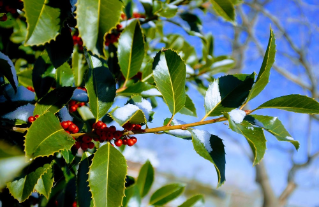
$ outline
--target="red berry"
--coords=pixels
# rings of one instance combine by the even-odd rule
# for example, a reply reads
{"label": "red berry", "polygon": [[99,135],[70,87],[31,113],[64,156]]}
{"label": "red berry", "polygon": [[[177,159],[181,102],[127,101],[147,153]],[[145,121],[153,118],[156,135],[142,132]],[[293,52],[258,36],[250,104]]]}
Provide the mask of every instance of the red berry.
{"label": "red berry", "polygon": [[72,123],[70,126],[69,124],[68,131],[72,132],[78,127],[76,125]]}
{"label": "red berry", "polygon": [[113,133],[111,132],[107,132],[106,135],[107,140],[112,140],[113,138]]}
{"label": "red berry", "polygon": [[77,202],[75,200],[72,205],[72,207],[77,207]]}
{"label": "red berry", "polygon": [[67,129],[69,126],[68,122],[64,121],[60,123],[62,124],[61,125],[63,129]]}
{"label": "red berry", "polygon": [[114,133],[116,131],[116,127],[114,126],[110,126],[109,129],[110,132]]}
{"label": "red berry", "polygon": [[128,139],[127,138],[123,138],[122,141],[124,145],[128,145],[127,144]]}
{"label": "red berry", "polygon": [[135,137],[131,137],[130,140],[133,140],[134,144],[137,142],[137,138]]}
{"label": "red berry", "polygon": [[80,107],[85,106],[85,102],[82,102],[80,103],[79,104]]}
{"label": "red berry", "polygon": [[95,131],[98,136],[102,136],[102,130],[99,129]]}
{"label": "red berry", "polygon": [[92,141],[92,138],[86,135],[85,134],[82,138],[82,140],[83,142],[88,143]]}
{"label": "red berry", "polygon": [[77,110],[78,106],[76,105],[72,105],[74,106],[71,106],[69,110],[71,114],[72,113],[75,112]]}
{"label": "red berry", "polygon": [[108,126],[104,123],[103,123],[100,128],[101,130],[102,128],[102,130],[106,128]]}
{"label": "red berry", "polygon": [[95,125],[96,129],[100,129],[103,124],[103,122],[102,121],[98,121]]}
{"label": "red berry", "polygon": [[28,122],[31,123],[35,121],[35,118],[32,116],[31,115],[28,119]]}
{"label": "red berry", "polygon": [[133,125],[132,124],[128,122],[129,123],[127,123],[122,127],[129,131],[133,130]]}
{"label": "red berry", "polygon": [[117,131],[113,133],[113,135],[115,139],[120,139],[122,135],[123,135],[121,131]]}
{"label": "red berry", "polygon": [[73,100],[72,99],[69,103],[70,106],[73,106],[77,104],[77,102]]}
{"label": "red berry", "polygon": [[95,141],[99,141],[99,138],[97,137],[93,137],[94,142]]}
{"label": "red berry", "polygon": [[100,137],[100,141],[103,142],[107,140],[108,139],[107,136],[107,132],[103,132],[101,136]]}
{"label": "red berry", "polygon": [[35,117],[34,115],[35,119],[39,118],[39,115],[35,115]]}
{"label": "red berry", "polygon": [[70,121],[67,121],[68,126],[71,126],[69,125],[73,124],[73,122],[69,120]]}
{"label": "red berry", "polygon": [[81,147],[81,143],[80,142],[76,142],[75,145],[76,149],[79,149]]}
{"label": "red berry", "polygon": [[141,130],[141,125],[137,124],[136,124],[134,128],[134,130]]}
{"label": "red berry", "polygon": [[88,149],[88,144],[86,143],[82,143],[81,146],[82,150],[85,151]]}
{"label": "red berry", "polygon": [[71,132],[75,133],[78,133],[79,131],[79,129],[76,125],[76,128]]}
{"label": "red berry", "polygon": [[69,134],[72,134],[68,131],[65,131]]}
{"label": "red berry", "polygon": [[89,142],[88,144],[88,148],[91,149],[95,148],[94,147],[94,143],[93,142]]}
{"label": "red berry", "polygon": [[123,142],[121,139],[119,139],[115,141],[114,144],[118,147],[122,146]]}
{"label": "red berry", "polygon": [[135,140],[129,139],[127,141],[127,145],[129,146],[133,146],[135,144],[134,141]]}

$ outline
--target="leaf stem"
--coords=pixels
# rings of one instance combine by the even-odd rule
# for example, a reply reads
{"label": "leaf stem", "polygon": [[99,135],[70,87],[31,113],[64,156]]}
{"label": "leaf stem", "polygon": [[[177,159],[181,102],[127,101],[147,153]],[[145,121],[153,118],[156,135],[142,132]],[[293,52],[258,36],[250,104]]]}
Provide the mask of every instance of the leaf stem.
{"label": "leaf stem", "polygon": [[116,93],[119,93],[123,91],[128,87],[126,87],[127,81],[127,79],[126,79],[122,87],[116,90]]}
{"label": "leaf stem", "polygon": [[171,123],[174,117],[174,113],[171,118],[167,124],[166,126],[170,126]]}
{"label": "leaf stem", "polygon": [[200,120],[203,121],[208,117],[208,114],[207,114]]}

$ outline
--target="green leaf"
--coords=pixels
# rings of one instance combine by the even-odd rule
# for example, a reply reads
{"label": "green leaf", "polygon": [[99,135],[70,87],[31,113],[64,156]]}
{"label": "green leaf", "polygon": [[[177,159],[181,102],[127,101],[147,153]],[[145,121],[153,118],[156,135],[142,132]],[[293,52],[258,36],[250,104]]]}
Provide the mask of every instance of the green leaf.
{"label": "green leaf", "polygon": [[204,207],[205,203],[205,201],[203,195],[196,195],[192,197],[187,200],[182,204],[177,207]]}
{"label": "green leaf", "polygon": [[290,142],[295,146],[296,150],[298,150],[300,145],[298,141],[294,140],[289,133],[290,132],[287,132],[285,128],[282,124],[280,120],[276,117],[267,116],[257,115],[247,115],[244,119],[254,125],[261,127],[266,130],[272,134],[276,137],[278,141],[286,141]]}
{"label": "green leaf", "polygon": [[44,196],[48,199],[50,195],[54,180],[53,175],[52,168],[49,168],[39,179],[35,187],[35,190],[39,193]]}
{"label": "green leaf", "polygon": [[63,65],[58,68],[57,67],[56,74],[56,85],[57,87],[61,87],[74,86],[74,79],[72,70],[67,62],[66,61]]}
{"label": "green leaf", "polygon": [[173,4],[168,4],[162,3],[164,4],[162,8],[158,13],[158,15],[163,16],[161,17],[171,18],[175,16],[178,10],[178,6],[177,6]]}
{"label": "green leaf", "polygon": [[55,68],[58,68],[63,65],[66,61],[68,61],[71,56],[73,49],[73,42],[70,30],[68,27],[64,27],[61,32],[54,41],[50,41],[50,43],[46,44],[46,49],[52,63]]}
{"label": "green leaf", "polygon": [[269,108],[274,108],[289,111],[298,113],[317,114],[319,113],[319,103],[315,100],[306,96],[305,96],[294,94],[291,95],[283,96],[272,99],[266,102],[259,106],[256,110],[258,109]]}
{"label": "green leaf", "polygon": [[[188,130],[176,129],[174,130],[165,131],[165,133],[176,137],[188,140],[190,140],[192,139],[192,135]],[[187,123],[180,120],[174,119],[172,120],[170,125],[174,126],[175,125],[180,125],[185,124]],[[166,118],[164,121],[163,126],[166,126],[168,123],[170,119],[171,118]]]}
{"label": "green leaf", "polygon": [[140,95],[143,93],[141,92],[147,91],[153,89],[155,89],[155,87],[145,82],[139,82],[135,83],[129,86],[123,91],[117,94],[124,96]]}
{"label": "green leaf", "polygon": [[117,207],[122,205],[122,200],[124,196],[125,183],[125,179],[127,172],[127,166],[126,161],[123,155],[115,148],[108,143],[99,148],[95,154],[89,172],[89,185],[91,190],[94,206],[103,207]]}
{"label": "green leaf", "polygon": [[4,187],[6,186],[6,182],[10,181],[16,177],[24,167],[28,164],[25,158],[25,156],[23,152],[17,147],[19,146],[11,146],[7,143],[1,140],[0,141],[0,190]]}
{"label": "green leaf", "polygon": [[145,52],[144,47],[144,41],[142,32],[140,24],[138,20],[133,20],[130,24],[126,26],[124,30],[121,34],[119,39],[118,54],[119,64],[122,72],[126,80],[127,80],[133,77],[140,70],[143,60]]}
{"label": "green leaf", "polygon": [[210,0],[210,1],[212,4],[214,10],[218,15],[222,17],[226,20],[231,22],[235,22],[235,9],[233,5],[230,0]]}
{"label": "green leaf", "polygon": [[88,180],[89,176],[88,177],[89,168],[91,161],[92,160],[88,157],[87,157],[86,153],[83,153],[82,159],[79,165],[78,171],[76,179],[77,185],[77,202],[79,207],[90,207],[91,201],[92,201],[91,197],[92,197],[89,186]]}
{"label": "green leaf", "polygon": [[202,70],[199,70],[203,73],[204,72],[203,70],[207,70],[207,72],[211,75],[217,74],[220,73],[226,73],[230,70],[234,68],[236,64],[235,60],[232,57],[228,56],[219,56],[214,58],[212,64],[209,68],[210,69],[205,68]]}
{"label": "green leaf", "polygon": [[243,0],[229,0],[233,3],[232,4],[236,6],[243,3]]}
{"label": "green leaf", "polygon": [[84,76],[88,69],[85,58],[83,54],[78,52],[78,49],[75,48],[73,51],[72,58],[72,68],[74,76],[75,84],[76,87],[82,86],[82,83],[85,81]]}
{"label": "green leaf", "polygon": [[87,58],[90,69],[87,75],[86,83],[86,87],[88,94],[90,108],[97,121],[98,120],[103,117],[108,111],[112,105],[114,101],[116,94],[116,85],[114,77],[106,66],[105,62],[101,59],[97,58],[86,53],[88,57]]}
{"label": "green leaf", "polygon": [[225,164],[226,166],[225,156],[224,143],[223,145],[222,139],[203,130],[194,129],[194,130],[190,129],[189,131],[191,132],[192,136],[192,140],[195,151],[201,156],[209,161],[214,164],[218,177],[218,185],[216,186],[220,187],[225,181]]}
{"label": "green leaf", "polygon": [[180,195],[181,195],[184,190],[185,186],[185,184],[177,183],[172,183],[174,184],[169,184],[162,187],[153,193],[148,204],[156,206],[163,205],[173,200],[179,196]]}
{"label": "green leaf", "polygon": [[205,60],[207,56],[209,56],[213,57],[214,55],[214,38],[212,34],[210,33],[209,33],[205,36],[206,42],[206,44],[203,40],[203,47],[202,54],[203,52],[203,57]]}
{"label": "green leaf", "polygon": [[271,28],[270,33],[270,35],[268,44],[265,56],[264,57],[263,62],[256,81],[246,101],[247,102],[252,99],[254,98],[265,88],[269,81],[270,71],[270,70],[272,66],[275,61],[276,47],[275,41],[275,37],[273,32]]}
{"label": "green leaf", "polygon": [[61,153],[66,163],[71,164],[75,157],[75,154],[72,153],[72,150],[62,150]]}
{"label": "green leaf", "polygon": [[19,81],[20,84],[26,87],[30,86],[33,87],[32,76],[33,70],[31,69],[27,69],[22,71],[17,73],[17,74]]}
{"label": "green leaf", "polygon": [[162,51],[158,52],[154,59],[153,66],[153,74],[156,85],[159,90],[163,96],[163,98],[168,106],[171,113],[174,115],[178,112],[184,107],[186,98],[185,90],[186,70],[186,65],[177,53],[169,49],[170,50]]}
{"label": "green leaf", "polygon": [[228,118],[230,128],[235,132],[236,132],[243,135],[247,140],[249,144],[252,149],[254,156],[254,160],[253,165],[255,165],[259,163],[262,159],[265,153],[266,149],[266,141],[262,128],[254,126],[247,121],[245,120],[240,123],[236,123],[230,118],[228,114],[225,114],[225,117]]}
{"label": "green leaf", "polygon": [[28,131],[25,137],[25,148],[26,156],[30,158],[34,158],[42,156],[47,156],[52,155],[56,152],[62,150],[69,149],[73,146],[74,142],[73,138],[67,133],[64,130],[61,126],[59,121],[52,112],[47,112],[34,121]]}
{"label": "green leaf", "polygon": [[15,91],[16,93],[17,91],[18,82],[17,78],[16,71],[12,62],[9,58],[9,57],[4,54],[1,51],[0,54],[0,76],[1,74],[3,75],[7,78],[10,83]]}
{"label": "green leaf", "polygon": [[180,14],[181,18],[185,21],[187,22],[190,27],[190,30],[193,31],[200,33],[202,23],[199,17],[196,15],[189,12],[184,12]]}
{"label": "green leaf", "polygon": [[52,166],[51,164],[46,164],[42,167],[37,168],[37,169],[33,172],[25,176],[25,177],[15,181],[7,183],[7,187],[9,190],[12,196],[20,202],[20,203],[27,199],[32,193],[40,178],[49,170],[51,170]]}
{"label": "green leaf", "polygon": [[114,121],[115,121],[121,126],[122,126],[129,121],[130,123],[137,124],[146,123],[147,121],[145,116],[143,112],[138,106],[132,104],[128,104],[122,107],[117,107],[113,109],[110,113],[110,115]]}
{"label": "green leaf", "polygon": [[94,54],[101,56],[105,55],[104,47],[105,41],[105,34],[111,32],[111,29],[115,27],[119,22],[121,13],[123,8],[123,3],[119,0],[104,0],[96,1],[82,0],[78,0],[77,5],[76,20],[77,18],[77,26],[79,30],[80,35],[83,40],[84,46],[90,51]]}
{"label": "green leaf", "polygon": [[179,112],[179,113],[192,116],[197,117],[196,109],[194,104],[193,102],[187,94],[186,97],[185,105]]}
{"label": "green leaf", "polygon": [[220,115],[224,112],[228,112],[242,105],[248,95],[251,88],[254,82],[255,73],[249,75],[242,74],[238,75],[229,75],[221,77],[217,80],[214,80],[212,84],[209,87],[206,93],[205,98],[205,106],[206,116],[216,116]]}
{"label": "green leaf", "polygon": [[136,184],[139,190],[140,195],[142,198],[146,196],[149,191],[150,190],[154,180],[154,169],[149,160],[141,167],[137,180],[137,182]]}
{"label": "green leaf", "polygon": [[[141,197],[137,185],[133,185],[125,189],[125,196],[123,200],[123,207],[140,206],[141,206]],[[126,145],[121,145],[124,146]]]}
{"label": "green leaf", "polygon": [[48,0],[24,0],[24,8],[27,24],[28,25],[27,30],[27,37],[26,35],[25,45],[42,45],[51,40],[55,39],[60,32],[64,21],[61,14],[62,10],[61,11],[62,4],[68,4],[64,1],[59,1],[59,5],[55,5],[55,4]]}
{"label": "green leaf", "polygon": [[47,112],[55,113],[59,111],[63,106],[67,104],[67,103],[71,98],[73,94],[75,88],[71,87],[61,87],[63,88],[58,88],[45,95],[36,105],[33,114],[35,115],[39,115],[43,114]]}
{"label": "green leaf", "polygon": [[27,32],[27,27],[25,22],[19,19],[15,19],[15,23],[13,32],[11,36],[10,35],[10,39],[13,43],[18,44],[22,44],[25,39]]}

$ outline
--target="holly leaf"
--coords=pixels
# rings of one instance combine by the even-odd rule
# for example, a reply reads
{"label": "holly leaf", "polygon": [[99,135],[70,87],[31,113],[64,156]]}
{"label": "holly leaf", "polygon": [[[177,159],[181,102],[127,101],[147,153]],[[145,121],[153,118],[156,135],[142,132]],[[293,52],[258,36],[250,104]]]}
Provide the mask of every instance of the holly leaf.
{"label": "holly leaf", "polygon": [[205,203],[205,201],[203,195],[196,195],[192,197],[187,200],[182,204],[177,207],[204,207]]}
{"label": "holly leaf", "polygon": [[53,176],[52,167],[48,169],[47,170],[39,179],[35,187],[35,190],[40,194],[44,196],[48,199],[50,195],[53,185],[54,180]]}
{"label": "holly leaf", "polygon": [[61,87],[74,86],[74,79],[72,70],[67,62],[65,62],[65,63],[58,68],[57,67],[56,74],[56,87]]}
{"label": "holly leaf", "polygon": [[[176,137],[188,140],[190,140],[192,139],[192,135],[189,130],[176,129],[174,130],[165,131],[165,133]],[[184,122],[180,120],[174,119],[172,120],[170,125],[172,126],[177,125],[182,125],[187,123]],[[166,118],[164,121],[163,127],[164,125],[165,127],[168,123],[170,119],[171,118]]]}
{"label": "holly leaf", "polygon": [[263,62],[256,81],[246,101],[247,102],[252,99],[256,97],[266,86],[268,83],[269,82],[270,70],[272,66],[275,61],[276,48],[275,37],[273,32],[271,28],[270,33],[270,35],[268,44],[266,52],[264,57]]}
{"label": "holly leaf", "polygon": [[90,68],[87,75],[86,84],[87,93],[88,92],[90,108],[97,121],[98,120],[103,117],[108,111],[112,105],[114,101],[116,94],[116,85],[115,80],[112,74],[106,66],[106,64],[104,60],[97,58],[86,53],[88,63]]}
{"label": "holly leaf", "polygon": [[149,160],[145,162],[145,163],[141,168],[137,179],[137,183],[136,184],[139,190],[139,193],[142,198],[146,196],[149,191],[150,190],[154,180],[154,169]]}
{"label": "holly leaf", "polygon": [[185,105],[179,112],[179,113],[192,116],[197,117],[196,109],[194,104],[193,102],[187,94],[186,96]]}
{"label": "holly leaf", "polygon": [[186,70],[186,65],[177,53],[169,49],[167,50],[158,52],[154,59],[153,66],[153,74],[156,85],[159,90],[163,96],[164,101],[165,101],[169,108],[170,112],[174,115],[178,112],[184,107],[186,98],[185,90]]}
{"label": "holly leaf", "polygon": [[210,1],[212,4],[214,10],[218,15],[222,17],[226,20],[231,22],[235,22],[235,9],[233,5],[230,0],[210,0]]}
{"label": "holly leaf", "polygon": [[124,196],[125,184],[125,179],[127,172],[127,166],[126,161],[123,155],[115,148],[108,143],[98,149],[94,156],[89,172],[89,185],[91,190],[94,206],[105,207],[117,207],[122,205],[122,201]]}
{"label": "holly leaf", "polygon": [[3,75],[7,78],[13,88],[15,92],[17,92],[17,88],[18,84],[17,76],[15,68],[12,62],[9,58],[9,57],[4,54],[1,51],[0,53],[0,66],[1,70],[0,71],[0,76],[1,74]]}
{"label": "holly leaf", "polygon": [[117,107],[113,109],[110,113],[110,115],[114,121],[115,121],[121,126],[122,126],[126,123],[129,122],[133,124],[137,124],[146,123],[147,121],[145,116],[143,112],[138,106],[131,104],[126,104],[125,106],[121,107]]}
{"label": "holly leaf", "polygon": [[91,159],[85,154],[87,153],[83,153],[81,161],[79,165],[78,171],[76,179],[77,185],[76,184],[77,190],[77,202],[79,207],[90,207],[92,195],[90,191],[88,179],[89,178],[88,174],[90,165],[91,163]]}
{"label": "holly leaf", "polygon": [[17,73],[18,79],[19,79],[19,83],[23,86],[27,87],[29,86],[33,87],[32,76],[33,70],[31,69],[26,69],[24,70],[23,70]]}
{"label": "holly leaf", "polygon": [[229,75],[221,77],[217,80],[214,80],[209,87],[206,93],[205,98],[205,106],[206,116],[216,116],[220,115],[225,112],[228,112],[242,105],[247,97],[252,86],[254,82],[255,72],[250,75],[241,74],[239,75]]}
{"label": "holly leaf", "polygon": [[152,89],[156,89],[155,87],[145,82],[138,82],[129,86],[123,91],[117,94],[120,95],[124,96],[141,95],[144,91],[148,91]]}
{"label": "holly leaf", "polygon": [[76,152],[75,154],[74,152],[73,154],[72,149],[70,150],[62,150],[61,153],[66,163],[71,164],[75,157]]}
{"label": "holly leaf", "polygon": [[240,123],[235,122],[230,118],[228,114],[225,114],[225,117],[228,118],[229,123],[229,127],[235,132],[239,134],[242,134],[247,140],[249,144],[252,149],[254,156],[254,160],[253,165],[255,165],[259,163],[262,159],[265,153],[266,149],[266,139],[263,132],[262,128],[254,126],[252,124],[245,120]]}
{"label": "holly leaf", "polygon": [[75,88],[71,87],[61,87],[63,88],[58,88],[50,92],[43,97],[36,105],[33,114],[36,115],[41,115],[48,112],[55,113],[59,111],[63,106],[67,104],[67,103],[71,98],[73,94]]}
{"label": "holly leaf", "polygon": [[20,202],[20,203],[24,201],[31,195],[35,188],[40,178],[49,170],[51,170],[52,166],[51,164],[46,164],[42,167],[38,167],[35,171],[30,173],[24,177],[18,180],[16,180],[12,182],[7,183],[7,187],[9,190],[12,196]]}
{"label": "holly leaf", "polygon": [[163,205],[173,200],[179,196],[181,195],[184,190],[185,186],[185,184],[178,183],[174,183],[172,184],[166,185],[155,191],[152,195],[148,204],[156,206]]}
{"label": "holly leaf", "polygon": [[139,21],[135,19],[135,20],[131,21],[125,28],[121,34],[120,39],[119,37],[118,54],[119,64],[122,72],[126,80],[127,80],[131,78],[135,75],[137,74],[141,67],[145,53],[143,36],[141,28]]}
{"label": "holly leaf", "polygon": [[217,173],[218,177],[218,185],[216,186],[220,187],[225,181],[225,164],[226,166],[225,156],[224,143],[223,145],[222,139],[203,130],[193,129],[195,130],[189,129],[192,135],[192,140],[195,151],[201,156],[212,163],[213,163]]}
{"label": "holly leaf", "polygon": [[101,56],[105,56],[104,46],[105,44],[105,34],[110,33],[112,29],[119,23],[120,18],[123,7],[123,3],[119,0],[102,0],[98,1],[82,0],[78,0],[77,5],[76,17],[77,21],[77,25],[79,32],[79,34],[83,41],[83,45],[90,51],[94,54]]}
{"label": "holly leaf", "polygon": [[258,126],[266,130],[276,137],[278,141],[287,141],[292,143],[296,149],[297,151],[299,148],[299,142],[293,139],[289,133],[282,124],[280,120],[276,117],[267,116],[257,115],[249,115],[245,117],[245,120],[249,122],[254,125]]}
{"label": "holly leaf", "polygon": [[47,156],[52,155],[56,152],[67,149],[68,150],[73,146],[75,141],[73,140],[72,136],[65,132],[61,126],[59,121],[52,112],[47,112],[34,121],[30,127],[25,137],[25,148],[26,156],[30,158],[34,158],[42,156]]}
{"label": "holly leaf", "polygon": [[123,207],[140,206],[141,206],[141,198],[138,187],[135,184],[131,186],[126,188],[125,191],[125,196],[123,200]]}
{"label": "holly leaf", "polygon": [[72,67],[74,78],[76,88],[77,87],[81,86],[85,79],[84,76],[88,69],[88,67],[86,63],[85,57],[84,57],[83,53],[79,53],[77,49],[76,48],[73,50],[72,59]]}
{"label": "holly leaf", "polygon": [[272,99],[266,102],[259,106],[256,110],[258,109],[269,108],[274,108],[293,112],[297,113],[318,114],[319,112],[319,103],[315,100],[306,96],[299,95],[295,94],[290,94],[292,95],[283,96]]}

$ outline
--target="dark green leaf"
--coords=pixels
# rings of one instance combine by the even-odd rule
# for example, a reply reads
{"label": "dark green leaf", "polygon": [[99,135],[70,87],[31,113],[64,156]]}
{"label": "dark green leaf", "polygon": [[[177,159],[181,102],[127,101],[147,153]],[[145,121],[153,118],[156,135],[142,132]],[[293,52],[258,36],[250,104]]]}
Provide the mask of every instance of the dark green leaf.
{"label": "dark green leaf", "polygon": [[117,94],[124,96],[140,95],[143,93],[141,92],[147,91],[153,89],[155,89],[155,87],[147,83],[143,82],[138,82],[134,84],[129,86],[123,91]]}
{"label": "dark green leaf", "polygon": [[56,87],[61,87],[74,86],[74,79],[72,70],[67,62],[66,61],[63,65],[58,68],[57,67],[56,74]]}
{"label": "dark green leaf", "polygon": [[181,195],[185,187],[185,185],[180,183],[175,183],[167,185],[166,185],[162,187],[153,193],[148,204],[156,206],[163,205],[173,200],[179,196],[180,195]]}
{"label": "dark green leaf", "polygon": [[139,190],[140,195],[142,198],[146,196],[149,191],[150,190],[154,180],[154,171],[153,167],[150,162],[151,161],[147,161],[141,168],[139,174],[136,184]]}
{"label": "dark green leaf", "polygon": [[90,108],[97,121],[98,120],[103,117],[108,111],[112,105],[114,101],[116,94],[116,85],[115,80],[108,68],[105,66],[105,62],[103,60],[87,54],[88,56],[87,58],[90,69],[89,70],[86,81],[86,87],[88,94]]}
{"label": "dark green leaf", "polygon": [[115,148],[108,143],[99,148],[95,154],[89,172],[89,185],[91,190],[94,206],[103,207],[118,207],[122,205],[122,200],[124,196],[125,184],[125,177],[127,173],[127,166],[126,161],[123,155]]}
{"label": "dark green leaf", "polygon": [[30,86],[33,87],[32,76],[33,70],[31,69],[27,69],[22,71],[17,73],[17,74],[19,81],[20,84],[26,87]]}
{"label": "dark green leaf", "polygon": [[187,200],[182,204],[177,207],[204,207],[205,203],[205,201],[203,195],[196,195],[192,197]]}
{"label": "dark green leaf", "polygon": [[315,100],[306,96],[305,96],[294,94],[291,95],[283,96],[272,99],[264,103],[257,108],[258,109],[269,108],[273,108],[294,112],[299,113],[318,114],[319,112],[319,103]]}
{"label": "dark green leaf", "polygon": [[185,105],[181,110],[179,113],[192,116],[197,117],[197,115],[195,106],[193,102],[187,94],[186,97]]}
{"label": "dark green leaf", "polygon": [[84,76],[88,69],[88,67],[84,56],[83,53],[79,53],[77,49],[75,48],[72,55],[72,68],[74,76],[75,86],[78,87],[83,85],[81,84],[85,81]]}
{"label": "dark green leaf", "polygon": [[69,149],[73,146],[74,142],[73,138],[67,133],[64,130],[61,126],[59,121],[52,112],[48,112],[42,115],[37,119],[32,124],[27,133],[25,137],[25,148],[26,156],[30,158],[35,158],[41,156],[48,156],[53,154],[61,150]]}
{"label": "dark green leaf", "polygon": [[133,20],[130,24],[126,26],[119,39],[118,54],[119,64],[122,72],[126,80],[127,80],[133,77],[140,70],[143,60],[145,52],[144,47],[144,41],[142,32],[139,21],[137,20]]}
{"label": "dark green leaf", "polygon": [[71,98],[73,94],[74,90],[74,88],[70,87],[61,87],[63,88],[58,88],[45,95],[36,105],[33,114],[35,115],[39,115],[43,114],[47,112],[55,113],[59,111],[63,106],[67,104],[67,103]]}
{"label": "dark green leaf", "polygon": [[220,138],[207,132],[208,131],[194,129],[194,130],[190,129],[189,131],[191,132],[193,145],[195,150],[199,155],[213,163],[215,167],[218,177],[218,187],[220,187],[225,181],[225,164],[226,166],[225,155],[224,144]]}
{"label": "dark green leaf", "polygon": [[75,153],[72,152],[72,150],[62,150],[61,153],[66,163],[71,164],[75,157]]}
{"label": "dark green leaf", "polygon": [[182,12],[184,13],[180,14],[181,18],[185,21],[187,22],[190,27],[190,30],[197,32],[201,33],[200,32],[201,26],[202,23],[200,19],[197,15],[187,12]]}
{"label": "dark green leaf", "polygon": [[298,141],[294,140],[291,136],[286,130],[284,126],[282,124],[280,120],[276,117],[265,116],[259,115],[249,115],[245,117],[245,120],[257,126],[261,127],[266,130],[272,134],[276,137],[278,141],[287,141],[292,143],[298,151],[300,145]]}
{"label": "dark green leaf", "polygon": [[49,168],[40,178],[37,183],[35,187],[35,190],[40,194],[44,196],[48,199],[50,195],[52,187],[53,187],[53,181],[54,183],[52,168]]}
{"label": "dark green leaf", "polygon": [[158,52],[154,60],[153,65],[153,74],[156,85],[159,90],[162,94],[165,101],[169,108],[170,112],[174,115],[178,112],[184,107],[186,98],[185,89],[186,72],[186,68],[185,64],[178,54],[171,50],[162,51]]}
{"label": "dark green leaf", "polygon": [[79,207],[90,207],[91,201],[91,197],[92,197],[89,186],[88,180],[89,176],[88,177],[89,168],[91,163],[91,159],[88,157],[87,157],[86,153],[83,153],[82,159],[79,165],[78,171],[76,179],[77,185],[77,202]]}
{"label": "dark green leaf", "polygon": [[15,91],[16,92],[17,92],[17,88],[18,82],[16,72],[13,64],[11,60],[5,55],[1,52],[0,53],[0,76],[1,74],[6,77],[12,86]]}
{"label": "dark green leaf", "polygon": [[224,18],[226,20],[231,22],[235,22],[235,10],[233,5],[230,0],[210,0],[210,1],[212,4],[213,8],[217,14]]}
{"label": "dark green leaf", "polygon": [[130,207],[137,206],[135,207],[141,206],[141,197],[137,185],[133,185],[125,189],[125,196],[123,200],[123,207]]}
{"label": "dark green leaf", "polygon": [[105,38],[105,34],[110,32],[119,22],[121,13],[123,8],[123,3],[119,0],[102,0],[98,1],[78,0],[77,5],[77,14],[76,12],[77,25],[80,35],[83,40],[84,44],[88,50],[100,56],[104,56],[105,54],[104,48]]}

